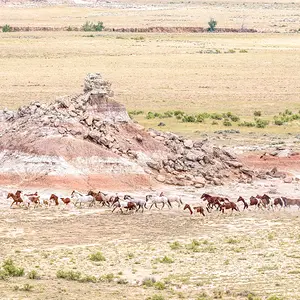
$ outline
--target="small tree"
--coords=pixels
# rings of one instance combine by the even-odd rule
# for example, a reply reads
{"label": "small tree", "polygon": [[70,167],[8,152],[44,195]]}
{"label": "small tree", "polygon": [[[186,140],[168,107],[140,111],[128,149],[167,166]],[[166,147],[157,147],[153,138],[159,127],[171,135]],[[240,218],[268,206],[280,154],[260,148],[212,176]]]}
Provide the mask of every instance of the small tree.
{"label": "small tree", "polygon": [[208,23],[209,26],[208,31],[212,32],[215,31],[215,28],[217,24],[217,21],[214,19],[212,17]]}
{"label": "small tree", "polygon": [[11,26],[7,24],[2,27],[2,32],[11,32],[12,30]]}
{"label": "small tree", "polygon": [[96,24],[95,24],[92,22],[86,21],[86,23],[82,26],[82,30],[85,31],[102,31],[104,29],[103,22],[99,22]]}

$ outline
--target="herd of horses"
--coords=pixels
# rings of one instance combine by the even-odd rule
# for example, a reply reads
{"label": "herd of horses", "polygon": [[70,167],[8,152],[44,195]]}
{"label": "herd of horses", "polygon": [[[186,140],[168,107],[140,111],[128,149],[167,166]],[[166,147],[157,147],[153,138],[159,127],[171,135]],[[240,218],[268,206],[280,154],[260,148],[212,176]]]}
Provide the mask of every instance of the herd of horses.
{"label": "herd of horses", "polygon": [[16,193],[8,192],[7,199],[11,198],[13,201],[10,206],[15,205],[29,209],[31,207],[35,208],[39,206],[43,206],[47,207],[54,206],[67,206],[72,204],[76,207],[82,207],[82,205],[87,205],[91,207],[97,203],[104,207],[111,207],[113,212],[119,209],[123,214],[124,210],[127,212],[144,212],[144,208],[151,210],[153,206],[158,209],[163,209],[165,206],[171,209],[175,203],[179,207],[183,204],[183,210],[188,210],[191,215],[198,213],[204,216],[206,211],[209,213],[214,209],[223,213],[227,210],[236,211],[240,211],[237,203],[242,202],[244,210],[252,207],[255,209],[265,209],[272,210],[294,206],[300,208],[300,199],[295,199],[284,197],[280,197],[272,198],[267,194],[252,196],[247,200],[240,196],[236,202],[230,201],[227,197],[212,195],[206,193],[202,194],[201,199],[206,205],[193,206],[192,204],[184,204],[180,196],[177,195],[165,196],[163,192],[158,195],[146,195],[145,198],[136,198],[129,195],[120,196],[118,193],[108,193],[89,191],[85,195],[75,190],[71,193],[70,197],[59,197],[53,193],[48,197],[38,195],[38,192],[25,194],[19,190]]}

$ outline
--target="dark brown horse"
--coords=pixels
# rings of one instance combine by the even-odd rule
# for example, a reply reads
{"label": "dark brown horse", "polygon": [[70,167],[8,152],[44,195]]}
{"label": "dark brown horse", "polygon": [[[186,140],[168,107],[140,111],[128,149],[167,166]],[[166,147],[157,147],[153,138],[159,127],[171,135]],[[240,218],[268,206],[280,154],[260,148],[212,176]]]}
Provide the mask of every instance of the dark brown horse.
{"label": "dark brown horse", "polygon": [[239,196],[238,200],[236,201],[239,202],[243,202],[244,206],[244,210],[249,208],[249,205],[248,204],[243,197]]}
{"label": "dark brown horse", "polygon": [[184,208],[182,209],[184,210],[188,209],[189,210],[191,215],[194,213],[198,212],[202,215],[205,216],[204,209],[202,206],[198,206],[191,208],[192,207],[188,204],[185,204]]}
{"label": "dark brown horse", "polygon": [[203,201],[207,201],[208,202],[207,206],[207,210],[211,208],[216,207],[218,209],[220,209],[221,203],[228,202],[229,200],[228,198],[217,196],[213,196],[206,193],[204,193],[203,195],[202,193],[201,199],[203,199]]}

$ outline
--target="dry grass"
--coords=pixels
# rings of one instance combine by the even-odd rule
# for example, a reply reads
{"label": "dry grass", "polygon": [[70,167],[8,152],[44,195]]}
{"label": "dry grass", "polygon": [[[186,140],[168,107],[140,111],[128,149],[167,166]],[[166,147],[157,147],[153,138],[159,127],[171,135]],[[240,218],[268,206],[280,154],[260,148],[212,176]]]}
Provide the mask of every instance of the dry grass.
{"label": "dry grass", "polygon": [[[21,210],[8,211],[2,210],[0,242],[1,246],[0,262],[12,256],[16,264],[25,268],[25,276],[18,278],[18,286],[32,285],[27,295],[30,299],[59,298],[68,299],[97,297],[97,299],[145,299],[155,294],[163,296],[167,299],[195,299],[205,294],[209,300],[218,297],[224,299],[247,299],[248,294],[253,294],[262,299],[274,294],[289,299],[297,299],[299,292],[295,287],[297,281],[299,253],[299,222],[296,211],[266,212],[243,212],[224,216],[214,212],[206,217],[203,222],[201,217],[191,218],[181,210],[147,212],[143,214],[127,215],[113,214],[102,209],[85,209],[75,214],[50,210],[25,211]],[[26,289],[14,289],[15,284],[14,280],[0,281],[1,296],[5,298],[16,297],[24,298]],[[106,261],[90,261],[90,255],[100,250],[106,256]],[[26,279],[29,270],[37,270],[40,276],[39,280]],[[18,225],[18,235],[9,221],[12,217]],[[178,247],[169,247],[177,240]]]}
{"label": "dry grass", "polygon": [[[56,97],[81,91],[84,76],[89,72],[100,72],[113,83],[116,99],[126,105],[129,110],[138,109],[157,111],[180,109],[189,112],[222,112],[231,111],[247,119],[257,110],[261,110],[267,118],[287,108],[294,110],[299,110],[299,92],[298,75],[300,39],[298,34],[143,34],[64,32],[29,32],[27,33],[0,33],[0,91],[1,107],[16,108],[33,100],[50,101]],[[62,6],[58,7],[18,8],[1,7],[0,18],[3,24],[30,26],[81,26],[86,20],[95,21],[103,21],[105,26],[111,27],[178,26],[206,26],[210,17],[214,17],[218,22],[218,26],[240,28],[244,23],[244,27],[284,32],[297,28],[299,19],[298,10],[300,4],[283,2],[275,4],[246,1],[242,4],[234,1],[222,2],[204,2],[196,1],[183,4],[180,0],[164,3],[157,1],[138,1],[134,6],[122,1],[95,8]],[[212,131],[223,126],[214,127],[209,124],[199,125],[169,122],[168,129],[187,134],[192,134],[196,131]],[[267,129],[272,132],[297,131],[297,127],[290,128],[277,127]],[[138,119],[146,126],[156,126],[156,120],[148,120]],[[206,53],[220,51],[220,54]]]}

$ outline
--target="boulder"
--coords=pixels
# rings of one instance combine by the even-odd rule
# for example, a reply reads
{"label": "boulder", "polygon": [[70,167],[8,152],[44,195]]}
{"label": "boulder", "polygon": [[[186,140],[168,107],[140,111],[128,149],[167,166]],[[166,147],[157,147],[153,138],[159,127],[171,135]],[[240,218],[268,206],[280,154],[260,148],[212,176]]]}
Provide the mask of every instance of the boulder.
{"label": "boulder", "polygon": [[284,183],[292,183],[293,181],[293,177],[289,176],[288,176],[283,179]]}
{"label": "boulder", "polygon": [[159,174],[156,178],[157,181],[161,182],[165,182],[166,181],[166,177],[163,175]]}
{"label": "boulder", "polygon": [[184,140],[183,145],[184,143],[184,146],[188,149],[192,149],[193,147],[193,141],[191,140]]}

